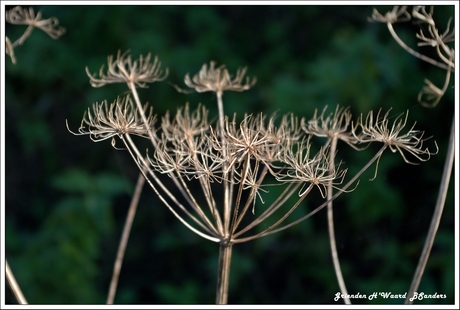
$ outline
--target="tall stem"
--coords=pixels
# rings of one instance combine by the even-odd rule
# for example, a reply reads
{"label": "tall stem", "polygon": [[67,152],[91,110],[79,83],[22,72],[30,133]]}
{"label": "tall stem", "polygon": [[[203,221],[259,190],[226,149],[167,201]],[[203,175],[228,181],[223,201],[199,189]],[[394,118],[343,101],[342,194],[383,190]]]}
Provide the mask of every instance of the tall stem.
{"label": "tall stem", "polygon": [[442,214],[445,202],[453,166],[455,151],[454,147],[455,125],[455,118],[452,122],[451,132],[449,141],[449,145],[445,162],[442,178],[434,212],[428,233],[413,279],[404,304],[412,304],[411,298],[413,297],[414,293],[418,288],[428,260],[437,231]]}
{"label": "tall stem", "polygon": [[[142,190],[145,180],[143,173],[139,173],[136,187],[131,202],[126,219],[125,224],[119,246],[113,272],[108,295],[107,300],[107,304],[113,304],[116,292],[119,276],[122,265],[123,260],[131,229]],[[146,172],[144,170],[144,175]]]}
{"label": "tall stem", "polygon": [[[327,198],[329,201],[327,205],[327,211],[328,227],[330,243],[332,258],[335,271],[338,282],[341,292],[343,295],[345,304],[351,304],[345,284],[341,270],[340,264],[337,251],[335,235],[334,229],[333,208],[333,200],[331,200],[333,195],[333,191],[332,180],[328,185],[327,194]],[[330,155],[329,168],[329,172],[333,174],[335,163],[335,154],[337,143],[337,137],[333,137],[331,143]]]}
{"label": "tall stem", "polygon": [[[224,240],[221,240],[219,248],[218,270],[216,294],[216,304],[227,304],[228,300],[228,291],[230,272],[232,249],[233,244],[228,241],[231,237],[230,219],[231,215],[230,188],[230,182],[228,180],[227,166],[224,162],[223,172],[224,170],[224,182],[223,180],[224,188],[224,199],[223,203],[224,205],[223,216]],[[227,159],[227,147],[224,132],[224,113],[222,97],[223,93],[222,91],[218,91],[217,93],[219,120],[221,142],[223,147],[223,157]]]}
{"label": "tall stem", "polygon": [[217,280],[216,299],[216,304],[227,304],[228,300],[228,292],[230,272],[231,261],[232,249],[233,244],[229,242],[221,242],[219,249],[218,274]]}

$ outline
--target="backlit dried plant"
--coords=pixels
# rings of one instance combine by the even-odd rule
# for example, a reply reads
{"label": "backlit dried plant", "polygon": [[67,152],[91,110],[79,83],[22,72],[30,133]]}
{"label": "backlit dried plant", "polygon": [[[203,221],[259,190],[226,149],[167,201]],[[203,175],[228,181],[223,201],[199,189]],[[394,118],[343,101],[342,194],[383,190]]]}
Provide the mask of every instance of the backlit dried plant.
{"label": "backlit dried plant", "polygon": [[114,137],[122,137],[126,134],[130,134],[148,138],[148,132],[154,126],[155,118],[152,114],[152,108],[147,112],[148,107],[145,104],[143,113],[147,115],[147,128],[141,119],[129,94],[123,98],[118,98],[110,105],[105,101],[93,104],[93,113],[89,108],[84,116],[80,127],[75,135],[84,135],[89,134],[92,141],[97,142],[112,138],[112,145],[115,145]]}
{"label": "backlit dried plant", "polygon": [[101,87],[108,84],[115,83],[126,83],[130,88],[134,85],[138,87],[144,88],[148,87],[146,83],[151,83],[164,80],[167,77],[168,69],[165,70],[164,74],[157,56],[151,63],[151,55],[150,53],[145,56],[140,55],[139,59],[132,61],[131,56],[128,51],[122,54],[119,51],[115,60],[114,60],[112,55],[108,56],[108,66],[107,73],[104,73],[104,66],[101,67],[99,71],[99,78],[96,74],[92,75],[86,66],[86,71],[90,79],[90,84],[94,87]]}
{"label": "backlit dried plant", "polygon": [[343,141],[356,150],[361,150],[356,146],[359,141],[350,133],[350,125],[352,117],[350,109],[337,106],[335,112],[331,113],[326,116],[327,106],[326,106],[319,117],[317,115],[317,111],[316,109],[312,119],[302,124],[302,128],[306,133],[320,137],[328,138],[327,143],[330,143],[333,139],[337,139]]}
{"label": "backlit dried plant", "polygon": [[[329,147],[328,168],[329,173],[332,174],[335,170],[335,157],[337,148],[337,144],[339,140],[343,141],[356,150],[362,150],[364,147],[358,147],[359,142],[351,131],[351,120],[352,116],[349,107],[345,108],[337,106],[334,113],[329,113],[326,117],[327,105],[318,118],[318,112],[316,109],[312,119],[307,122],[302,122],[302,128],[306,133],[314,136],[326,138],[327,139],[323,147]],[[332,202],[333,190],[337,188],[332,182],[329,182],[323,196],[328,198],[327,210],[329,237],[333,263],[339,285],[346,304],[350,304],[346,287],[342,274],[337,251],[335,239],[333,212],[333,200]]]}
{"label": "backlit dried plant", "polygon": [[[455,49],[447,44],[454,42],[454,28],[450,29],[451,20],[448,21],[445,32],[440,33],[433,18],[433,6],[427,13],[425,6],[414,6],[411,15],[407,10],[407,6],[400,7],[396,6],[390,11],[383,15],[374,9],[372,15],[368,20],[386,23],[389,30],[396,42],[408,52],[416,57],[440,68],[446,70],[446,76],[443,88],[436,87],[433,83],[426,79],[425,81],[426,85],[422,89],[418,97],[419,102],[425,106],[436,106],[444,95],[448,87],[450,80],[450,76],[455,67]],[[416,36],[420,41],[417,46],[429,46],[435,48],[440,61],[431,58],[416,51],[407,45],[397,34],[393,26],[395,22],[404,22],[413,19],[418,25],[427,25],[428,30],[424,31],[422,27]]]}
{"label": "backlit dried plant", "polygon": [[[278,121],[275,115],[268,118],[262,113],[255,115],[245,115],[240,122],[235,114],[232,119],[224,114],[222,96],[224,91],[246,91],[254,85],[255,79],[244,78],[247,68],[239,69],[235,77],[231,77],[224,65],[216,68],[214,62],[204,66],[192,80],[187,73],[184,80],[185,84],[199,92],[216,92],[219,116],[215,121],[208,120],[208,110],[202,105],[191,111],[188,104],[177,109],[175,116],[171,117],[169,112],[162,118],[160,126],[155,126],[155,118],[146,107],[142,106],[134,86],[145,87],[147,83],[163,80],[157,59],[151,64],[149,56],[132,62],[130,55],[119,53],[116,61],[109,57],[109,68],[106,75],[101,68],[98,79],[87,71],[92,85],[98,87],[110,83],[126,83],[134,97],[135,104],[127,97],[110,104],[95,104],[85,115],[78,133],[89,135],[94,142],[117,137],[122,140],[145,179],[168,209],[189,229],[205,239],[219,243],[220,248],[216,303],[227,303],[232,249],[234,244],[250,241],[288,228],[310,217],[326,206],[343,193],[352,191],[348,189],[371,164],[380,158],[383,148],[354,176],[344,184],[346,170],[335,164],[336,142],[341,139],[357,150],[360,143],[379,142],[385,132],[396,132],[384,141],[389,148],[408,149],[413,155],[425,152],[417,149],[422,144],[414,144],[411,135],[405,138],[398,135],[402,128],[384,129],[389,123],[384,121],[374,123],[371,118],[363,125],[359,119],[355,127],[351,126],[351,114],[348,108],[337,108],[334,113],[326,116],[325,111],[318,117],[316,112],[312,120],[300,119],[291,114],[282,116]],[[315,188],[326,201],[301,219],[293,219],[293,212]],[[152,150],[141,151],[129,136],[133,134],[150,140],[153,146]],[[268,199],[271,186],[280,186],[284,188],[275,200]],[[312,147],[312,136],[327,137],[327,141],[317,149]],[[165,185],[162,175],[168,176],[173,182],[172,188]],[[374,131],[381,134],[370,139],[366,133]],[[357,133],[356,126],[362,126],[362,132]]]}
{"label": "backlit dried plant", "polygon": [[[234,91],[241,92],[250,89],[256,82],[256,78],[249,79],[247,76],[245,81],[244,78],[247,68],[246,67],[238,69],[235,77],[232,77],[224,65],[215,68],[216,64],[214,61],[210,61],[209,69],[206,63],[202,67],[200,71],[191,79],[189,73],[185,76],[184,81],[187,86],[194,89],[198,92],[205,92],[210,91],[216,93],[219,113],[219,122],[221,134],[224,130],[224,111],[222,97],[224,91]],[[177,87],[175,88],[179,91],[184,92],[181,88]]]}
{"label": "backlit dried plant", "polygon": [[[422,106],[432,108],[438,105],[448,89],[451,75],[454,71],[455,65],[455,51],[452,46],[455,40],[454,26],[450,31],[452,17],[447,22],[446,30],[440,34],[433,16],[433,6],[427,11],[425,6],[414,6],[410,15],[407,11],[407,7],[400,8],[394,7],[392,11],[383,16],[375,10],[371,20],[385,22],[391,34],[398,44],[414,56],[445,70],[446,74],[443,87],[438,87],[429,80],[425,78],[425,85],[419,93],[417,98]],[[411,285],[407,293],[406,304],[412,304],[411,296],[417,291],[432,248],[445,204],[451,173],[453,168],[454,156],[455,119],[453,117],[451,128],[448,148],[437,199],[427,236],[414,275]],[[427,160],[432,153],[421,148],[423,134],[412,129],[405,135],[399,136],[399,130],[404,126],[406,121],[401,118],[389,132],[380,128],[369,130],[374,124],[370,124],[368,128],[363,127],[363,132],[369,136],[363,140],[378,138],[389,145],[393,152],[399,151],[406,162],[410,162],[405,158],[403,150],[411,154],[419,160]],[[421,41],[417,45],[435,48],[439,61],[428,57],[407,46],[397,35],[392,25],[396,20],[393,15],[404,14],[408,19],[413,18],[416,24],[420,25],[420,30],[415,37]],[[367,124],[372,123],[372,115],[369,115]],[[422,28],[425,25],[427,29]]]}
{"label": "backlit dried plant", "polygon": [[191,79],[189,74],[186,75],[184,81],[187,86],[194,89],[198,92],[204,92],[211,91],[216,93],[220,93],[226,91],[237,91],[239,92],[250,89],[256,82],[255,77],[251,80],[247,76],[244,82],[244,76],[247,70],[246,67],[238,69],[235,77],[232,78],[224,64],[216,68],[215,67],[216,63],[211,60],[209,67],[205,63],[199,72]]}
{"label": "backlit dried plant", "polygon": [[52,39],[57,39],[65,33],[65,28],[61,27],[57,18],[53,17],[46,19],[42,19],[42,14],[40,11],[35,15],[33,7],[25,8],[17,6],[5,12],[6,13],[5,20],[9,23],[15,25],[26,25],[28,26],[26,30],[20,38],[13,42],[6,36],[6,54],[9,55],[13,63],[16,63],[16,59],[14,53],[14,48],[19,45],[22,45],[26,39],[30,36],[34,28],[40,29],[49,35]]}
{"label": "backlit dried plant", "polygon": [[407,123],[408,113],[398,115],[393,121],[393,123],[390,128],[388,119],[390,110],[381,117],[381,110],[379,110],[374,121],[373,111],[368,113],[365,121],[362,120],[362,114],[360,120],[353,129],[353,134],[360,143],[377,142],[382,142],[386,146],[388,146],[393,153],[399,152],[406,163],[411,164],[418,164],[407,159],[405,152],[409,153],[418,160],[423,162],[429,160],[432,155],[437,154],[438,150],[437,145],[435,145],[437,151],[433,152],[426,147],[424,147],[423,142],[428,139],[423,139],[424,132],[419,130],[414,130],[415,124],[405,133],[402,132]]}
{"label": "backlit dried plant", "polygon": [[[412,164],[416,164],[416,163],[409,161],[404,154],[403,150],[412,155],[420,161],[427,161],[433,153],[423,146],[423,142],[427,139],[423,139],[424,132],[419,130],[414,130],[415,124],[405,133],[401,133],[406,125],[409,112],[406,112],[404,117],[404,113],[396,116],[390,129],[389,126],[389,116],[390,110],[381,117],[381,110],[378,111],[374,122],[373,112],[371,111],[367,116],[365,121],[360,120],[354,128],[353,133],[356,138],[360,143],[373,142],[375,141],[382,142],[388,146],[392,152],[399,152],[406,163]],[[358,126],[360,129],[359,134],[356,134]]]}

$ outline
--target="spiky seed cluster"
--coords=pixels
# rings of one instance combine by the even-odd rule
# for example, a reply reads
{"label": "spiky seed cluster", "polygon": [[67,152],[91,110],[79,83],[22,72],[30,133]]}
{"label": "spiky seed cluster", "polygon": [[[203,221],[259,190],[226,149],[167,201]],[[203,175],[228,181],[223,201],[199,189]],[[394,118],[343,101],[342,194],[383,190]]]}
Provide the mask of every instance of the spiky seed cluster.
{"label": "spiky seed cluster", "polygon": [[208,115],[208,110],[203,105],[199,104],[196,110],[190,113],[189,104],[187,103],[184,108],[178,108],[175,116],[173,122],[171,122],[169,110],[162,119],[162,132],[168,140],[172,140],[179,139],[180,142],[188,143],[190,139],[194,139],[196,137],[209,130]]}
{"label": "spiky seed cluster", "polygon": [[377,114],[375,120],[372,110],[367,116],[365,121],[362,120],[362,114],[360,120],[353,129],[353,133],[355,137],[360,143],[377,142],[385,143],[390,148],[392,152],[399,152],[406,163],[415,164],[408,160],[404,154],[404,151],[412,155],[420,161],[427,161],[431,155],[438,153],[436,152],[430,152],[429,149],[424,147],[423,142],[428,139],[423,139],[424,132],[419,130],[414,130],[415,122],[412,126],[406,133],[401,133],[406,125],[408,116],[408,112],[400,114],[394,120],[390,129],[389,122],[389,116],[391,109],[382,116],[381,115],[381,109]]}
{"label": "spiky seed cluster", "polygon": [[280,155],[280,159],[287,164],[287,169],[276,176],[276,179],[281,182],[289,182],[302,183],[303,185],[299,192],[299,196],[303,196],[307,194],[316,186],[319,190],[322,196],[326,197],[326,186],[331,183],[336,179],[343,176],[345,171],[337,173],[335,169],[330,170],[328,159],[327,148],[321,148],[320,151],[315,154],[311,155],[311,144],[310,137],[303,139],[284,149],[282,154]]}
{"label": "spiky seed cluster", "polygon": [[[275,114],[267,120],[264,114],[246,115],[241,122],[223,115],[223,105],[219,106],[219,117],[214,125],[208,121],[208,110],[201,105],[191,112],[188,104],[177,110],[175,116],[165,115],[159,128],[154,128],[155,118],[145,105],[143,109],[137,96],[135,105],[129,96],[111,103],[94,104],[85,115],[77,134],[88,134],[94,142],[120,136],[141,170],[149,169],[145,176],[155,191],[171,211],[190,229],[201,236],[214,241],[230,240],[234,242],[245,242],[288,227],[296,221],[281,228],[273,229],[286,219],[311,191],[316,187],[325,199],[331,186],[344,193],[354,179],[340,187],[346,172],[334,164],[330,140],[339,138],[358,150],[359,143],[382,142],[394,152],[399,151],[406,162],[405,151],[422,161],[427,160],[431,154],[427,149],[422,149],[423,133],[412,128],[405,134],[400,134],[408,119],[398,116],[390,129],[388,113],[381,117],[379,111],[376,122],[371,112],[364,122],[361,118],[355,125],[351,124],[351,114],[348,108],[337,107],[333,113],[327,114],[325,108],[319,116],[317,110],[311,120],[299,120],[291,114],[284,115],[278,123]],[[100,80],[90,75],[93,86],[101,86],[108,83],[123,82],[140,86],[160,78],[159,65],[149,63],[149,57],[132,62],[130,57],[119,54],[116,62],[109,58],[108,74],[100,73]],[[204,65],[199,73],[191,80],[188,75],[185,80],[186,84],[200,92],[207,91],[216,91],[218,102],[222,103],[222,92],[226,90],[244,91],[255,83],[247,79],[243,85],[245,69],[240,69],[235,78],[231,78],[224,66],[215,69],[215,63],[211,61],[210,68]],[[263,194],[268,192],[265,186],[287,184],[280,196],[265,209],[251,224],[238,230],[244,216],[251,205],[254,211],[256,200],[264,203]],[[299,196],[296,203],[275,223],[261,233],[246,237],[240,237],[280,209],[296,191]],[[167,174],[179,189],[196,217],[169,191],[155,173]],[[208,218],[187,184],[186,180],[198,180],[212,219]],[[136,135],[149,139],[155,148],[144,158],[128,135]],[[225,199],[222,209],[218,208],[211,183],[219,183],[223,185]],[[169,199],[204,231],[196,230],[174,210],[164,197]],[[328,141],[314,154],[311,143],[311,136],[327,137]],[[130,90],[136,95],[135,88],[131,85]],[[268,179],[274,180],[274,184],[267,184]],[[376,159],[381,156],[382,148]]]}
{"label": "spiky seed cluster", "polygon": [[121,54],[119,50],[115,61],[112,55],[108,56],[108,66],[107,73],[104,73],[104,67],[103,65],[99,71],[99,78],[96,74],[92,75],[89,71],[88,67],[86,67],[86,72],[90,79],[90,82],[93,87],[101,87],[107,84],[114,83],[127,83],[128,85],[133,84],[141,88],[148,88],[147,83],[151,83],[164,80],[168,74],[168,70],[166,67],[164,74],[157,56],[156,55],[151,63],[151,55],[150,53],[145,56],[140,55],[139,59],[133,61],[128,51],[122,54]]}
{"label": "spiky seed cluster", "polygon": [[[322,151],[313,158],[310,154],[310,141],[306,139],[300,139],[302,135],[297,122],[292,115],[287,115],[282,118],[280,124],[276,127],[273,116],[267,123],[263,114],[247,116],[238,124],[235,118],[231,121],[226,117],[223,138],[218,130],[211,128],[206,118],[209,112],[201,106],[191,114],[187,104],[184,109],[179,109],[175,117],[172,121],[167,117],[163,118],[161,139],[158,144],[150,161],[154,169],[162,173],[166,173],[172,177],[185,176],[189,179],[205,178],[210,182],[221,182],[224,174],[234,171],[232,183],[244,182],[246,189],[259,189],[258,166],[263,165],[273,175],[277,177],[279,184],[286,182],[299,182],[312,183],[317,186],[324,186],[329,182],[337,177],[338,173],[328,171],[327,155]],[[250,163],[256,163],[255,168],[249,168],[242,177],[241,166]]]}
{"label": "spiky seed cluster", "polygon": [[209,67],[205,63],[199,72],[191,79],[189,74],[186,75],[184,81],[187,86],[194,89],[198,92],[204,92],[211,91],[215,92],[232,91],[237,91],[239,92],[250,89],[256,82],[255,77],[251,80],[247,76],[244,82],[244,76],[247,69],[246,67],[238,69],[235,77],[232,78],[228,71],[223,64],[215,69],[216,62],[211,61]]}
{"label": "spiky seed cluster", "polygon": [[89,135],[92,141],[99,142],[116,136],[120,137],[125,134],[130,134],[148,138],[148,130],[152,130],[155,122],[155,116],[152,115],[152,108],[148,109],[147,105],[144,106],[144,112],[147,116],[148,122],[148,129],[141,119],[138,111],[129,94],[128,96],[122,98],[118,97],[115,101],[110,104],[106,101],[99,103],[94,103],[92,109],[88,108],[84,115],[80,126],[77,133],[72,133],[76,135]]}
{"label": "spiky seed cluster", "polygon": [[349,107],[345,108],[337,106],[334,112],[330,113],[326,116],[326,111],[329,106],[326,106],[318,118],[317,112],[319,111],[315,110],[313,118],[307,122],[302,122],[302,129],[308,134],[320,137],[325,137],[331,139],[335,138],[343,141],[355,149],[359,150],[360,149],[356,146],[358,142],[351,132],[351,120],[352,116]]}
{"label": "spiky seed cluster", "polygon": [[273,144],[263,127],[264,116],[260,114],[255,117],[251,115],[245,117],[238,127],[235,118],[231,122],[227,117],[225,120],[224,138],[214,136],[214,141],[217,145],[220,141],[224,141],[227,143],[223,147],[227,148],[228,160],[228,168],[229,170],[243,161],[250,159],[254,159],[258,161],[265,162],[267,159],[266,153],[273,145]]}

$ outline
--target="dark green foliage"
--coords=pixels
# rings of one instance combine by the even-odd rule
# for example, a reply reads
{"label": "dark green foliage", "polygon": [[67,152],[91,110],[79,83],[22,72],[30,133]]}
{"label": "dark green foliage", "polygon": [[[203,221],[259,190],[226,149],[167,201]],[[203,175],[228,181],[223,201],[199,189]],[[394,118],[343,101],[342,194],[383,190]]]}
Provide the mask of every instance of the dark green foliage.
{"label": "dark green foliage", "polygon": [[[97,72],[102,64],[107,65],[107,56],[130,49],[134,57],[151,52],[171,71],[167,80],[139,90],[141,100],[150,102],[159,116],[188,102],[195,108],[200,101],[209,108],[211,117],[216,117],[216,97],[211,93],[185,95],[176,92],[172,84],[184,87],[183,78],[186,73],[195,74],[203,64],[213,60],[226,65],[232,73],[240,66],[248,66],[248,76],[259,79],[254,88],[242,93],[224,93],[224,103],[227,115],[260,112],[291,112],[310,119],[314,111],[328,105],[332,111],[336,104],[350,107],[355,118],[372,110],[393,108],[394,116],[410,108],[409,120],[436,140],[440,148],[439,154],[418,166],[407,165],[398,154],[387,152],[381,159],[377,178],[373,182],[374,166],[364,174],[356,191],[338,198],[335,203],[336,238],[345,281],[350,294],[381,292],[403,293],[408,290],[429,226],[439,185],[453,110],[453,90],[449,90],[436,109],[420,107],[416,99],[426,77],[441,86],[444,72],[409,55],[392,40],[385,25],[366,22],[372,11],[372,6],[82,6],[36,6],[47,17],[56,16],[68,32],[56,41],[36,29],[24,45],[16,48],[16,66],[6,57],[5,74],[5,176],[5,254],[29,303],[62,304],[104,304],[121,232],[138,172],[127,152],[114,150],[109,141],[94,143],[86,137],[77,137],[66,131],[66,119],[72,131],[77,131],[84,111],[94,102],[111,101],[128,90],[125,85],[115,84],[96,89],[91,87],[85,71]],[[115,303],[136,304],[213,304],[215,296],[218,245],[200,238],[179,223],[146,186],[140,201],[122,269]],[[231,271],[229,304],[343,304],[342,300],[334,303],[333,296],[339,291],[330,256],[325,209],[312,218],[286,231],[243,244],[235,244]],[[452,304],[454,300],[454,187],[453,178],[436,241],[419,291],[446,294],[446,299],[426,299],[416,304]],[[348,175],[353,176],[373,155],[371,150],[357,152],[340,143],[338,156],[349,169]],[[415,46],[415,26],[396,24],[400,35]],[[435,16],[443,27],[453,12],[453,7],[435,7]],[[355,304],[402,304],[404,299],[392,300],[379,298],[373,301],[354,299]],[[6,33],[12,40],[21,35],[25,27],[6,24]],[[316,207],[317,203],[308,199],[298,211],[299,216]],[[276,198],[277,192],[270,189],[266,202]],[[7,288],[7,303],[17,302]]]}

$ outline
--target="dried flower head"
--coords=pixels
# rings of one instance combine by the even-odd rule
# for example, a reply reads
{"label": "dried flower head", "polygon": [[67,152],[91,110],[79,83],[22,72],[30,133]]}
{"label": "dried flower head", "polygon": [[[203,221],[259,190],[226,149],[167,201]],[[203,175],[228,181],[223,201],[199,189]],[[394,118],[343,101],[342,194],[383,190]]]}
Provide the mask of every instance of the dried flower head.
{"label": "dried flower head", "polygon": [[169,140],[189,141],[189,140],[201,135],[204,132],[209,130],[208,115],[209,112],[204,105],[199,104],[196,110],[190,112],[189,106],[188,102],[184,108],[178,108],[175,117],[171,122],[169,112],[168,110],[166,114],[162,119],[162,128],[163,132]]}
{"label": "dried flower head", "polygon": [[[57,18],[53,17],[46,19],[42,19],[42,15],[40,11],[35,15],[34,10],[32,7],[25,9],[20,6],[17,6],[12,9],[6,12],[5,20],[9,23],[17,25],[27,25],[38,28],[46,33],[55,40],[64,34],[66,30],[63,27],[59,26],[59,22]],[[23,44],[21,42],[17,44]]]}
{"label": "dried flower head", "polygon": [[96,74],[92,75],[86,66],[86,72],[90,79],[90,82],[93,87],[101,87],[107,84],[114,83],[126,83],[129,85],[135,85],[142,88],[148,88],[147,83],[151,83],[164,80],[168,74],[168,70],[166,67],[164,75],[157,55],[151,63],[151,53],[144,57],[141,54],[138,60],[131,61],[131,55],[128,55],[129,51],[122,54],[118,51],[117,57],[114,61],[112,55],[108,56],[108,66],[107,73],[104,73],[104,66],[102,66],[99,72],[99,79]]}
{"label": "dried flower head", "polygon": [[[147,105],[144,106],[144,112],[147,116],[148,124],[149,128],[146,128],[135,105],[129,95],[122,98],[118,98],[109,105],[106,100],[101,103],[94,103],[92,113],[89,107],[85,113],[77,133],[68,130],[75,135],[89,135],[92,141],[99,142],[116,136],[120,137],[125,134],[130,134],[148,138],[149,136],[148,132],[153,126],[156,118],[152,114],[152,108],[147,114]],[[114,139],[111,144],[114,145]]]}
{"label": "dried flower head", "polygon": [[300,197],[307,194],[316,186],[319,190],[323,198],[326,197],[327,187],[330,184],[335,180],[339,178],[343,178],[345,171],[338,172],[334,169],[330,170],[327,149],[321,148],[321,150],[313,156],[311,154],[311,145],[310,138],[308,138],[285,147],[282,156],[280,157],[282,161],[288,165],[285,172],[280,173],[276,177],[277,180],[281,182],[302,182],[306,183],[302,187],[299,193]]}
{"label": "dried flower head", "polygon": [[337,106],[335,112],[331,113],[326,116],[326,111],[328,107],[326,106],[319,117],[317,115],[317,110],[315,110],[313,118],[306,123],[302,118],[302,129],[308,134],[320,137],[326,137],[332,139],[340,139],[355,149],[360,150],[356,145],[358,141],[353,135],[350,130],[351,117],[352,117],[349,107],[345,108]]}
{"label": "dried flower head", "polygon": [[201,103],[195,110],[190,111],[188,103],[184,107],[178,108],[175,117],[171,120],[168,112],[162,119],[161,130],[161,138],[150,161],[150,163],[154,169],[172,176],[182,175],[190,179],[206,179],[207,182],[221,181],[221,172],[222,156],[214,149],[209,137],[210,127],[208,121],[208,111]]}
{"label": "dried flower head", "polygon": [[427,46],[435,47],[439,57],[449,66],[453,68],[455,67],[454,62],[455,57],[454,53],[454,49],[447,46],[447,43],[454,42],[455,40],[455,29],[450,30],[450,26],[452,19],[451,17],[447,23],[446,29],[443,33],[439,33],[432,15],[433,15],[433,7],[430,8],[430,12],[426,12],[425,6],[415,6],[412,12],[413,17],[419,21],[428,24],[427,34],[426,36],[421,27],[420,32],[416,36],[421,42],[418,43],[418,46]]}
{"label": "dried flower head", "polygon": [[[360,121],[353,127],[353,133],[358,141],[363,143],[375,141],[385,143],[390,148],[392,152],[399,152],[406,163],[415,164],[407,159],[404,153],[404,151],[411,154],[420,161],[426,161],[437,152],[430,152],[428,148],[424,148],[423,142],[429,138],[423,139],[424,132],[414,129],[416,122],[404,135],[402,132],[407,122],[409,112],[407,110],[405,118],[403,118],[404,113],[396,116],[390,129],[389,126],[389,116],[391,109],[381,118],[381,110],[378,112],[375,121],[372,111],[368,114],[365,121],[362,120],[362,114]],[[358,127],[360,128],[360,132],[358,134]]]}
{"label": "dried flower head", "polygon": [[247,76],[244,84],[244,76],[247,69],[246,67],[238,69],[235,77],[233,79],[224,65],[215,68],[216,63],[211,60],[209,67],[205,64],[202,67],[198,74],[194,75],[192,79],[190,78],[189,74],[186,75],[184,81],[187,86],[194,89],[198,92],[205,92],[210,91],[218,93],[222,93],[224,91],[237,91],[239,92],[250,89],[257,81],[254,77],[251,81]]}
{"label": "dried flower head", "polygon": [[[388,12],[383,15],[380,13],[374,8],[372,14],[370,19],[369,17],[369,21],[374,21],[386,23],[390,23],[390,24],[398,22],[403,22],[407,21],[411,19],[411,15],[407,12],[407,6],[402,6],[400,9],[399,6],[394,6],[392,10]],[[404,15],[404,17],[400,16]]]}
{"label": "dried flower head", "polygon": [[265,153],[267,149],[267,144],[271,143],[263,127],[264,116],[260,114],[254,118],[252,115],[246,116],[237,129],[236,120],[230,121],[226,118],[225,123],[224,140],[228,149],[229,163],[228,168],[231,169],[233,165],[248,159],[255,159],[264,162],[265,160]]}

